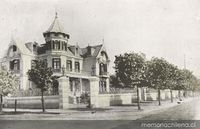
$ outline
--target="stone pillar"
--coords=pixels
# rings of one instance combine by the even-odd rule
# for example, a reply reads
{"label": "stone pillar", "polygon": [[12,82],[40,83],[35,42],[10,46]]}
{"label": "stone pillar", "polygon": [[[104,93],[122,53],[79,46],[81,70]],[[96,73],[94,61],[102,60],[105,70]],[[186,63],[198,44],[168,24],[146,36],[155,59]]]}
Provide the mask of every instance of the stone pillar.
{"label": "stone pillar", "polygon": [[106,91],[109,92],[110,92],[110,85],[109,78],[107,78],[106,81]]}
{"label": "stone pillar", "polygon": [[80,91],[81,95],[83,91],[82,81],[82,78],[80,78]]}
{"label": "stone pillar", "polygon": [[146,91],[146,87],[143,87],[142,90],[142,94],[143,98],[142,96],[143,101],[146,101],[147,99]]}
{"label": "stone pillar", "polygon": [[69,97],[70,89],[69,78],[64,76],[62,78],[61,76],[58,80],[59,84],[59,108],[62,109],[68,109],[69,107]]}
{"label": "stone pillar", "polygon": [[142,89],[140,88],[138,88],[139,92],[139,99],[141,102],[142,98]]}
{"label": "stone pillar", "polygon": [[72,81],[73,93],[73,103],[76,104],[77,104],[76,97],[76,87],[75,80]]}
{"label": "stone pillar", "polygon": [[90,83],[90,102],[91,106],[95,107],[99,107],[98,101],[99,87],[99,78],[93,77],[95,78],[91,78],[89,79]]}

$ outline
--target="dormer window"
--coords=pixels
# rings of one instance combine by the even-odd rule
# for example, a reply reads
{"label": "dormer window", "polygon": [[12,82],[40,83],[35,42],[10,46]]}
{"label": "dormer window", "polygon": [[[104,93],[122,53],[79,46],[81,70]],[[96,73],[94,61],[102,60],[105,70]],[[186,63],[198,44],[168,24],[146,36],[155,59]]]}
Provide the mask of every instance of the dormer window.
{"label": "dormer window", "polygon": [[33,50],[34,52],[38,49],[36,49],[36,46],[37,45],[33,44]]}
{"label": "dormer window", "polygon": [[20,70],[20,63],[19,59],[14,59],[16,60],[10,61],[10,70]]}
{"label": "dormer window", "polygon": [[13,47],[13,52],[17,51],[17,48],[14,44]]}
{"label": "dormer window", "polygon": [[75,54],[78,54],[78,48],[76,46],[76,50]]}

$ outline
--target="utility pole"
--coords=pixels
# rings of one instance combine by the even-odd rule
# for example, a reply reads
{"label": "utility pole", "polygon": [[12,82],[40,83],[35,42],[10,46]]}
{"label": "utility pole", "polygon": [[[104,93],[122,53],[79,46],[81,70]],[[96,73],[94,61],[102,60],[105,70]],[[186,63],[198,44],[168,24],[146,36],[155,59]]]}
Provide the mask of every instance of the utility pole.
{"label": "utility pole", "polygon": [[186,55],[184,53],[184,69],[186,69]]}

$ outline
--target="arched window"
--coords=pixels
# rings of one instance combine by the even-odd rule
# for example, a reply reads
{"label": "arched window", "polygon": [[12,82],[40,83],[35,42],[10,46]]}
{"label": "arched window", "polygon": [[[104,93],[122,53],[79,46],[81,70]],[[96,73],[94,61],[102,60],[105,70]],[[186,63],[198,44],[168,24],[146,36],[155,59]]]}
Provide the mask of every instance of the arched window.
{"label": "arched window", "polygon": [[71,60],[67,60],[67,64],[66,67],[67,65],[67,70],[70,71],[72,71],[72,61]]}
{"label": "arched window", "polygon": [[75,62],[75,70],[76,72],[80,72],[80,63],[79,62]]}
{"label": "arched window", "polygon": [[99,74],[102,75],[106,75],[107,73],[107,64],[101,63],[99,65]]}

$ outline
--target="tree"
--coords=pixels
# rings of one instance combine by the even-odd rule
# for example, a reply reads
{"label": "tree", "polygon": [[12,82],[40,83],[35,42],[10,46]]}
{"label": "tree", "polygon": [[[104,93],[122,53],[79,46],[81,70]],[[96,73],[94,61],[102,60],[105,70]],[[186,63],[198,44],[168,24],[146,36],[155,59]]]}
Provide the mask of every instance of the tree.
{"label": "tree", "polygon": [[52,77],[53,73],[51,68],[48,68],[45,61],[41,60],[36,60],[34,64],[30,70],[28,72],[28,76],[29,80],[35,83],[38,89],[39,88],[41,90],[41,94],[42,108],[43,112],[45,112],[44,99],[44,92],[48,90],[48,89],[52,84],[53,80]]}
{"label": "tree", "polygon": [[172,64],[168,64],[167,70],[166,73],[167,78],[165,79],[167,79],[166,82],[166,87],[169,88],[170,92],[171,103],[172,102],[173,104],[173,96],[172,89],[173,91],[176,87],[177,81],[178,75],[177,77],[178,73],[178,69],[179,70],[177,66],[175,66]]}
{"label": "tree", "polygon": [[161,104],[161,90],[163,89],[167,89],[167,77],[168,79],[167,72],[167,68],[169,67],[169,63],[165,60],[162,58],[157,58],[153,57],[148,63],[148,70],[147,75],[149,79],[148,79],[150,82],[150,87],[151,87],[158,90],[158,100],[160,106]]}
{"label": "tree", "polygon": [[19,85],[19,81],[18,77],[17,77],[14,75],[10,73],[5,71],[6,70],[0,70],[0,97],[1,95],[0,100],[1,98],[0,103],[0,112],[2,109],[3,96],[7,96],[9,94],[14,95],[18,89]]}
{"label": "tree", "polygon": [[115,88],[120,87],[124,87],[124,84],[120,81],[119,77],[118,77],[115,75],[110,75],[110,83],[111,87],[117,87]]}
{"label": "tree", "polygon": [[125,86],[130,87],[136,87],[137,89],[137,100],[138,110],[142,109],[141,108],[140,104],[139,91],[139,87],[145,86],[144,85],[146,81],[145,77],[145,73],[146,67],[145,55],[141,53],[140,54],[132,52],[133,53],[126,53],[122,55],[116,56],[115,57],[115,69],[116,75]]}
{"label": "tree", "polygon": [[198,79],[194,76],[192,72],[186,69],[181,70],[183,71],[184,81],[185,81],[185,85],[184,89],[187,91],[192,91],[194,95],[194,91],[199,89],[199,84]]}

